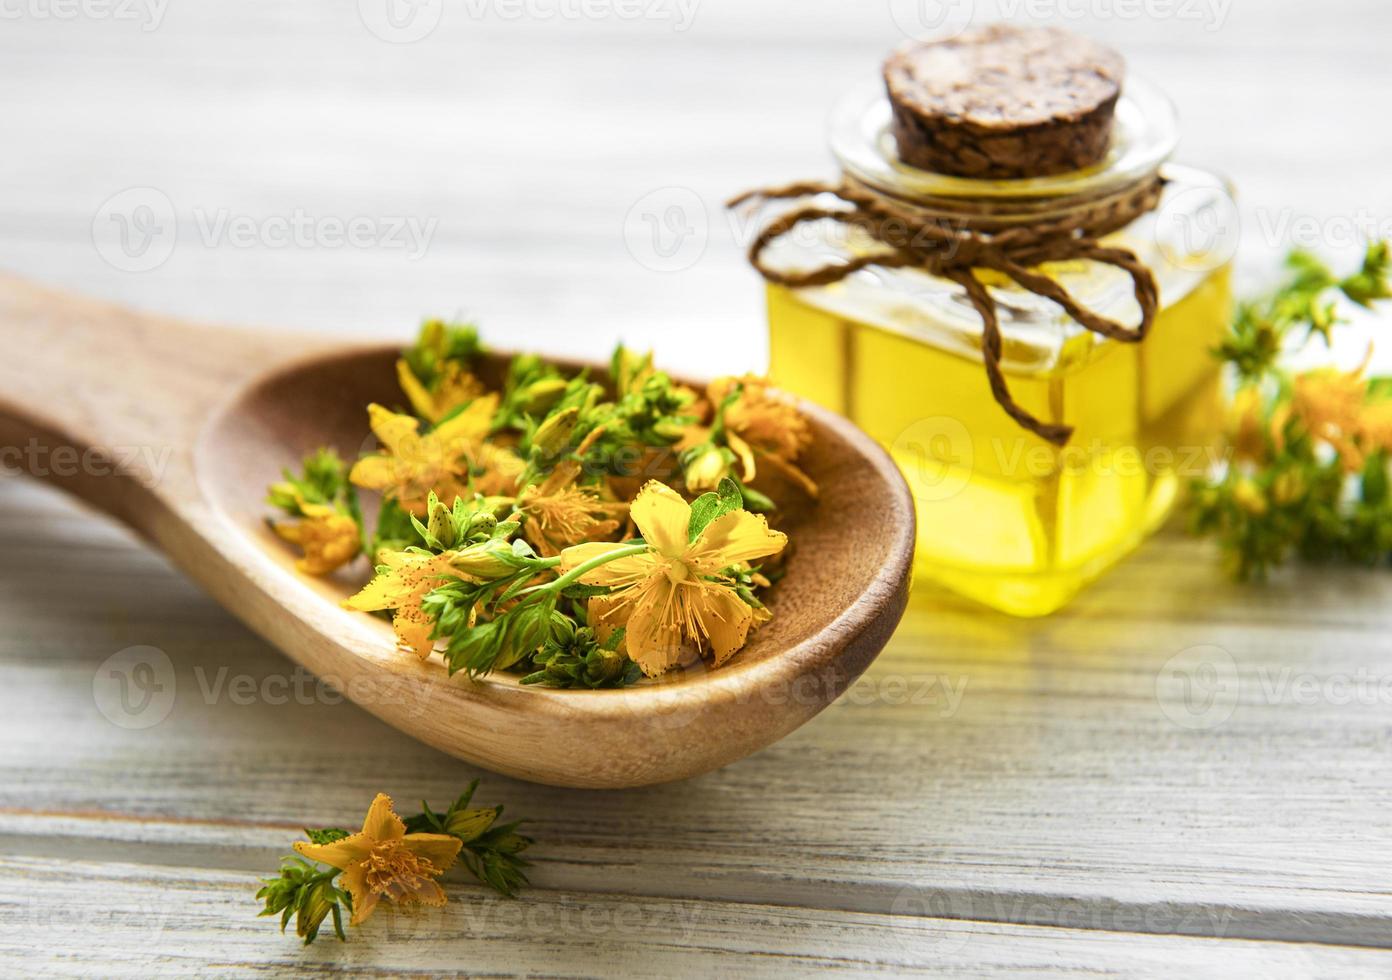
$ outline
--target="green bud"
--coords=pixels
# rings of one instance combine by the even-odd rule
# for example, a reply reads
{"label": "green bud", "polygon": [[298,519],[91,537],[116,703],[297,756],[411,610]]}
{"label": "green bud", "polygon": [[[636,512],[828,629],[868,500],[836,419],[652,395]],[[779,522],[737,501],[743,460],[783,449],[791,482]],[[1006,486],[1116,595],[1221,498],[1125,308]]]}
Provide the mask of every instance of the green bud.
{"label": "green bud", "polygon": [[488,537],[492,535],[498,523],[497,517],[490,513],[478,513],[471,517],[467,533],[468,537],[481,536]]}
{"label": "green bud", "polygon": [[620,395],[629,393],[640,378],[651,369],[652,359],[651,351],[644,355],[640,355],[620,345],[615,351],[611,361],[611,371],[614,383]]}
{"label": "green bud", "polygon": [[597,681],[609,681],[615,679],[623,671],[628,658],[618,652],[603,649],[597,647],[586,656],[586,666],[591,678]]}
{"label": "green bud", "polygon": [[557,682],[568,682],[575,680],[575,671],[572,665],[561,656],[556,654],[546,665],[544,673]]}
{"label": "green bud", "polygon": [[576,626],[570,617],[557,613],[552,616],[550,627],[550,638],[558,647],[568,647],[576,635]]}
{"label": "green bud", "polygon": [[520,403],[522,410],[531,415],[540,415],[550,410],[567,391],[568,383],[564,378],[550,378],[534,382],[521,392]]}
{"label": "green bud", "polygon": [[495,808],[473,808],[452,812],[445,821],[446,832],[462,839],[465,843],[469,843],[487,831],[498,815]]}
{"label": "green bud", "polygon": [[538,429],[532,440],[533,451],[544,457],[555,457],[568,448],[579,417],[579,409],[572,407],[549,417]]}
{"label": "green bud", "polygon": [[686,426],[670,418],[659,419],[652,427],[652,431],[660,438],[669,441],[677,441],[683,434]]}
{"label": "green bud", "polygon": [[432,495],[428,517],[427,530],[445,549],[451,547],[455,541],[456,526],[451,508],[442,502],[436,499]]}
{"label": "green bud", "polygon": [[688,488],[693,491],[714,490],[723,478],[729,475],[730,465],[725,453],[713,444],[707,442],[704,446],[694,449],[684,463],[684,477]]}
{"label": "green bud", "polygon": [[439,319],[431,319],[422,324],[418,340],[418,345],[423,348],[437,353],[442,352],[445,332],[445,323]]}
{"label": "green bud", "polygon": [[305,834],[313,844],[325,844],[334,842],[350,836],[350,832],[341,828],[327,828],[315,829],[305,828]]}
{"label": "green bud", "polygon": [[519,607],[510,614],[510,622],[506,642],[493,669],[504,669],[535,652],[545,641],[549,631],[554,605],[554,598],[549,595],[541,601]]}
{"label": "green bud", "polygon": [[532,842],[529,838],[514,831],[501,836],[491,844],[493,849],[504,854],[516,854],[528,848]]}
{"label": "green bud", "polygon": [[475,544],[457,552],[450,561],[451,565],[460,571],[481,581],[489,581],[508,575],[518,567],[514,560],[511,547],[504,542],[490,541]]}
{"label": "green bud", "polygon": [[304,891],[296,916],[296,933],[308,944],[316,938],[321,924],[338,903],[331,881],[323,881]]}

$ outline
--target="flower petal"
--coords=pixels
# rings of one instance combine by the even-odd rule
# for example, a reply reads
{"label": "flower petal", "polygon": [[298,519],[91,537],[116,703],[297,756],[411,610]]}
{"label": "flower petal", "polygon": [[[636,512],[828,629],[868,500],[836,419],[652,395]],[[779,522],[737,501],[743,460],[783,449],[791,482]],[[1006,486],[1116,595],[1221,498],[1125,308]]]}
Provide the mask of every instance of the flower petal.
{"label": "flower petal", "polygon": [[401,644],[408,648],[423,660],[430,656],[434,648],[434,641],[431,636],[434,626],[418,606],[399,609],[393,617],[393,629]]}
{"label": "flower petal", "polygon": [[572,570],[588,561],[624,547],[624,544],[605,542],[591,542],[578,544],[567,548],[561,552],[558,570],[563,573]]}
{"label": "flower petal", "polygon": [[460,578],[460,573],[449,564],[457,553],[449,551],[436,555],[384,550],[377,557],[378,564],[386,566],[388,571],[377,575],[357,593],[342,602],[343,607],[363,611],[418,607],[420,598],[450,578]]}
{"label": "flower petal", "polygon": [[633,596],[608,595],[591,597],[587,608],[589,621],[597,630],[597,635],[602,631],[601,640],[607,640],[609,634],[615,629],[626,626],[634,605]]}
{"label": "flower petal", "polygon": [[359,863],[345,870],[339,877],[338,884],[351,895],[353,909],[349,925],[358,926],[370,916],[381,896],[368,888],[366,880],[366,865]]}
{"label": "flower petal", "polygon": [[691,558],[709,572],[713,572],[730,565],[776,554],[785,547],[788,538],[782,532],[770,530],[764,517],[740,509],[723,515],[710,523],[701,533],[691,547]]}
{"label": "flower petal", "polygon": [[414,892],[404,895],[401,899],[402,903],[411,902],[432,906],[441,906],[447,903],[447,897],[441,886],[435,880],[423,880]]}
{"label": "flower petal", "polygon": [[405,826],[401,819],[395,814],[391,798],[384,794],[378,793],[371,805],[364,821],[362,834],[377,842],[401,839],[405,833]]}
{"label": "flower petal", "polygon": [[344,600],[341,604],[346,608],[368,612],[395,608],[409,598],[412,590],[410,586],[400,574],[390,573],[379,574],[357,593]]}
{"label": "flower petal", "polygon": [[355,463],[350,471],[349,478],[354,485],[373,490],[384,490],[397,484],[396,463],[391,457],[384,455],[373,455],[361,458]]}
{"label": "flower petal", "polygon": [[462,451],[462,447],[483,442],[490,432],[493,417],[497,410],[499,399],[497,393],[477,397],[465,408],[433,430],[431,435],[439,439],[447,448],[447,455],[454,455]]}
{"label": "flower petal", "polygon": [[448,870],[454,863],[462,847],[462,839],[450,835],[421,833],[406,834],[403,840],[404,845],[416,855],[429,861],[440,873]]}
{"label": "flower petal", "polygon": [[433,421],[436,416],[435,402],[433,398],[411,369],[404,357],[396,362],[397,377],[400,386],[410,402],[416,414]]}
{"label": "flower petal", "polygon": [[298,544],[304,538],[304,521],[281,521],[272,524],[272,529],[279,537],[288,542]]}
{"label": "flower petal", "polygon": [[316,506],[316,511],[300,521],[293,535],[282,525],[276,525],[277,532],[285,539],[300,544],[304,556],[295,563],[298,570],[312,575],[326,575],[355,558],[361,548],[358,524],[350,517],[328,508]]}
{"label": "flower petal", "polygon": [[676,492],[662,483],[652,480],[645,485],[631,504],[630,515],[646,542],[664,556],[678,558],[686,554],[688,543],[688,528],[691,511],[690,505]]}
{"label": "flower petal", "polygon": [[399,445],[404,441],[416,437],[419,427],[419,421],[413,417],[393,412],[378,404],[373,403],[368,406],[370,428],[379,440],[395,453]]}
{"label": "flower petal", "polygon": [[745,645],[748,632],[754,621],[754,610],[730,589],[711,584],[701,590],[700,595],[692,600],[693,610],[698,620],[701,630],[707,638],[717,667]]}
{"label": "flower petal", "polygon": [[632,605],[626,620],[625,646],[629,656],[649,676],[658,676],[680,662],[682,653],[682,629],[675,619],[676,608],[672,585],[664,576],[655,576]]}
{"label": "flower petal", "polygon": [[732,431],[726,431],[726,443],[739,460],[741,464],[741,479],[746,483],[752,482],[756,474],[756,465],[753,451],[745,441]]}
{"label": "flower petal", "polygon": [[785,478],[799,486],[810,498],[815,499],[819,498],[819,489],[816,483],[804,472],[794,464],[773,453],[758,453],[758,465],[776,471]]}
{"label": "flower petal", "polygon": [[374,842],[361,832],[327,844],[316,844],[305,841],[298,841],[293,845],[296,851],[307,858],[341,869],[346,869],[367,856]]}

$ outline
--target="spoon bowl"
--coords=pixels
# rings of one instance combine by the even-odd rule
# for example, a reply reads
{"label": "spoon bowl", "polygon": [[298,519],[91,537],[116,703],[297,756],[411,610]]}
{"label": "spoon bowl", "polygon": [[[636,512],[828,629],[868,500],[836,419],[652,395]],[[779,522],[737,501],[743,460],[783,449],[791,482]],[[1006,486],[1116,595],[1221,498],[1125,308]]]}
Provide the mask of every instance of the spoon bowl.
{"label": "spoon bowl", "polygon": [[[438,656],[424,662],[398,649],[387,622],[339,606],[371,573],[365,559],[320,580],[295,572],[293,551],[267,528],[266,487],[313,449],[329,445],[349,460],[373,445],[365,410],[368,402],[401,403],[393,369],[401,344],[344,347],[317,336],[196,326],[0,280],[0,332],[16,355],[0,368],[0,446],[22,447],[32,474],[54,481],[142,532],[234,614],[322,680],[390,724],[446,752],[508,775],[555,785],[621,788],[680,779],[730,763],[788,734],[834,700],[868,665],[893,633],[907,601],[914,532],[912,500],[902,478],[883,450],[842,418],[802,402],[814,437],[802,463],[822,490],[819,502],[799,501],[777,517],[792,539],[784,576],[767,597],[773,616],[728,663],[712,670],[701,664],[618,691],[560,691],[521,685],[513,674],[450,678]],[[500,377],[506,358],[491,354],[481,373]],[[59,468],[58,457],[77,456],[78,466]]]}

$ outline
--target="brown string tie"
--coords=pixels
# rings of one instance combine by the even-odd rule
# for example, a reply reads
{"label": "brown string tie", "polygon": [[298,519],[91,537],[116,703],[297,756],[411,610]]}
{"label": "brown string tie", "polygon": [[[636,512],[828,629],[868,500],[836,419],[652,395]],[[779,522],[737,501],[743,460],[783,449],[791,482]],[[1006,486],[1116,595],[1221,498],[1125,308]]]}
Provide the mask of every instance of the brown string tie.
{"label": "brown string tie", "polygon": [[[728,201],[732,209],[748,202],[834,195],[845,207],[799,206],[775,218],[760,231],[749,247],[749,261],[768,282],[791,288],[822,286],[842,280],[866,267],[918,268],[960,284],[982,321],[982,352],[994,400],[1023,428],[1058,446],[1066,445],[1074,428],[1042,421],[1018,405],[1009,392],[1001,366],[1002,342],[994,298],[975,270],[992,268],[1026,290],[1054,302],[1085,329],[1115,340],[1133,343],[1146,339],[1158,308],[1158,291],[1151,271],[1128,249],[1101,245],[1099,238],[1121,228],[1158,205],[1164,181],[1159,175],[1127,192],[1059,217],[1028,224],[994,222],[989,215],[965,212],[963,217],[924,216],[923,210],[874,191],[848,177],[838,184],[812,181],[750,191]],[[803,223],[830,219],[863,231],[885,248],[872,254],[858,255],[806,271],[786,272],[770,267],[763,259],[768,246]],[[1084,260],[1115,266],[1130,275],[1141,314],[1139,324],[1131,328],[1081,306],[1057,280],[1032,270],[1044,262]]]}

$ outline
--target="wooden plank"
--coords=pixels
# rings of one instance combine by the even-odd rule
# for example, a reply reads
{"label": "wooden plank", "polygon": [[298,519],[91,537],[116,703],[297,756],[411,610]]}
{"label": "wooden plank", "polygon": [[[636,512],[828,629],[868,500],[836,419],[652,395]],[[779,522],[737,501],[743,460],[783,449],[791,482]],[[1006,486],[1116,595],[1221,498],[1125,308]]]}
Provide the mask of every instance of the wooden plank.
{"label": "wooden plank", "polygon": [[[823,138],[826,107],[899,36],[889,12],[820,3],[815,17],[790,0],[758,6],[705,0],[692,30],[677,36],[666,26],[605,20],[519,24],[493,17],[444,23],[437,37],[397,48],[373,40],[349,7],[288,14],[265,3],[230,16],[212,4],[178,5],[155,32],[98,20],[10,20],[0,42],[8,78],[27,95],[5,107],[8,131],[25,147],[0,194],[0,242],[13,269],[78,288],[189,316],[367,333],[404,332],[421,316],[461,311],[480,316],[493,336],[577,355],[603,355],[617,338],[659,346],[665,356],[701,372],[760,364],[764,356],[759,288],[719,207],[729,193],[760,182],[831,172]],[[1379,92],[1392,78],[1378,42],[1392,27],[1389,7],[1366,0],[1314,18],[1297,2],[1234,6],[1220,31],[1178,17],[1154,22],[1116,17],[1085,26],[1126,49],[1138,71],[1161,79],[1177,101],[1186,127],[1182,157],[1230,172],[1241,191],[1246,229],[1244,252],[1258,270],[1284,242],[1267,242],[1256,207],[1324,220],[1392,216],[1392,199],[1379,162],[1392,155],[1392,130],[1358,125],[1347,79]],[[260,217],[304,210],[317,215],[406,215],[439,222],[424,259],[389,250],[209,247],[199,243],[194,208]],[[134,275],[108,267],[90,246],[92,216],[111,193],[133,184],[159,187],[179,207],[181,245],[161,269]],[[692,188],[704,203],[711,238],[704,258],[682,274],[655,273],[634,261],[623,245],[623,217],[643,194],[672,185]],[[92,168],[89,146],[121,147]],[[555,65],[569,83],[561,87],[538,65]],[[1224,111],[1214,111],[1214,78],[1221,77]]]}
{"label": "wooden plank", "polygon": [[[795,904],[883,914],[906,902],[957,903],[969,916],[1017,924],[1047,914],[1205,935],[1385,944],[1392,856],[1385,820],[1386,703],[1392,578],[1358,571],[1295,572],[1265,589],[1226,585],[1203,545],[1167,536],[1141,552],[1060,617],[1028,622],[989,615],[940,593],[920,596],[894,643],[857,688],[799,733],[747,761],[687,783],[622,793],[577,793],[486,777],[485,796],[536,820],[538,881],[543,887]],[[9,681],[0,694],[9,748],[0,762],[0,828],[20,850],[58,855],[72,838],[85,839],[92,857],[134,841],[177,842],[187,820],[199,821],[217,865],[244,869],[249,847],[263,866],[294,827],[347,820],[380,788],[403,800],[445,799],[476,774],[308,686],[303,705],[294,699],[295,672],[152,555],[45,490],[12,482],[0,485],[0,542],[14,570],[0,577],[0,610],[13,638],[0,652]],[[178,696],[166,721],[138,731],[112,725],[93,704],[94,675],[107,656],[137,643],[162,648],[175,664]],[[1191,646],[1223,647],[1239,667],[1239,696],[1230,717],[1206,729],[1178,725],[1157,676],[1170,658]],[[85,604],[73,609],[64,585],[81,578]],[[239,674],[259,693],[233,698],[230,678]],[[1372,681],[1344,704],[1339,683]]]}
{"label": "wooden plank", "polygon": [[[1023,624],[923,591],[893,646],[854,692],[807,728],[759,756],[691,783],[620,794],[553,791],[485,775],[484,796],[535,818],[537,888],[524,906],[546,924],[584,910],[612,924],[627,907],[657,910],[620,938],[569,934],[540,952],[513,923],[400,920],[401,942],[299,950],[241,914],[252,872],[270,865],[302,822],[342,822],[378,790],[444,800],[477,773],[322,695],[279,703],[288,665],[122,532],[31,486],[0,480],[0,665],[0,851],[28,855],[0,868],[0,956],[36,972],[113,973],[261,970],[644,972],[904,971],[922,966],[977,972],[1388,973],[1375,952],[1244,941],[1243,937],[1387,945],[1392,832],[1386,828],[1391,585],[1386,573],[1320,569],[1284,573],[1266,588],[1237,589],[1223,580],[1209,548],[1172,533],[1153,542],[1057,618]],[[822,130],[826,106],[900,35],[888,11],[819,0],[702,0],[689,32],[611,19],[522,23],[449,15],[429,41],[395,48],[373,40],[349,6],[193,2],[171,5],[158,30],[102,19],[6,18],[0,58],[12,98],[0,113],[16,152],[0,192],[0,248],[9,269],[191,317],[402,336],[420,314],[473,313],[498,342],[595,357],[621,336],[699,374],[761,365],[760,289],[718,204],[731,191],[769,179],[831,173]],[[1217,31],[1178,19],[1071,22],[1125,48],[1135,70],[1163,81],[1184,117],[1183,157],[1230,172],[1244,205],[1243,283],[1259,282],[1286,243],[1261,226],[1286,212],[1328,222],[1392,215],[1386,167],[1392,131],[1361,124],[1368,94],[1388,90],[1392,6],[1373,0],[1322,8],[1278,0],[1235,6]],[[440,222],[427,253],[202,244],[192,208],[241,214],[411,215]],[[90,245],[92,216],[115,189],[158,186],[179,205],[181,246],[161,270],[135,275],[108,267]],[[644,269],[623,244],[623,217],[643,193],[672,185],[692,188],[704,203],[711,239],[700,262],[678,275]],[[104,659],[126,646],[149,644],[173,658],[178,692],[171,716],[149,729],[120,728],[101,714],[92,692]],[[1184,701],[1181,682],[1204,683],[1199,647],[1236,698],[1227,716]],[[240,704],[224,684],[240,674],[259,692]],[[666,913],[702,927],[673,941]],[[157,935],[137,926],[150,907],[161,909]]]}
{"label": "wooden plank", "polygon": [[1017,927],[917,916],[840,913],[778,906],[533,891],[525,903],[509,902],[470,886],[449,885],[450,904],[443,909],[401,914],[385,905],[342,946],[331,935],[306,948],[254,914],[254,875],[82,861],[2,858],[0,873],[0,953],[10,970],[43,976],[154,976],[253,971],[258,975],[329,976],[343,974],[438,975],[442,973],[579,977],[704,975],[770,977],[809,972],[916,975],[947,971],[977,975],[1165,975],[1372,976],[1388,969],[1392,953],[1351,948],[1137,936],[1089,930]]}

